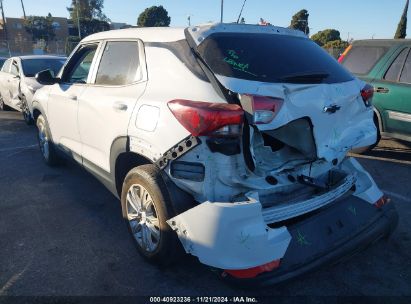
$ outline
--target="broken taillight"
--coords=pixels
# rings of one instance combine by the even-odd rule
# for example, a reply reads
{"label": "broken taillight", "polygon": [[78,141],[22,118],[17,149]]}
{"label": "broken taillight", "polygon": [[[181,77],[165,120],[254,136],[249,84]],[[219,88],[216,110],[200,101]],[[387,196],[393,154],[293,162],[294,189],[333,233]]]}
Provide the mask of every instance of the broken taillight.
{"label": "broken taillight", "polygon": [[372,104],[372,100],[374,93],[374,87],[369,84],[366,84],[364,88],[361,91],[361,95],[363,100],[366,107],[370,107]]}
{"label": "broken taillight", "polygon": [[252,115],[252,124],[266,124],[271,123],[280,110],[284,102],[284,100],[280,98],[276,98],[263,96],[253,95],[241,95],[242,102],[241,100],[244,110],[250,115]]}
{"label": "broken taillight", "polygon": [[236,278],[241,279],[246,279],[253,278],[260,274],[265,272],[269,272],[279,267],[280,265],[280,260],[275,260],[273,261],[262,265],[247,269],[239,270],[225,270],[223,274],[228,274]]}
{"label": "broken taillight", "polygon": [[374,203],[374,205],[376,208],[380,208],[387,204],[391,201],[390,198],[385,197],[387,196],[382,196],[379,200]]}
{"label": "broken taillight", "polygon": [[237,136],[241,134],[244,113],[242,109],[239,105],[231,104],[203,102],[179,99],[168,102],[168,107],[179,122],[194,136],[215,136],[219,137],[230,136]]}

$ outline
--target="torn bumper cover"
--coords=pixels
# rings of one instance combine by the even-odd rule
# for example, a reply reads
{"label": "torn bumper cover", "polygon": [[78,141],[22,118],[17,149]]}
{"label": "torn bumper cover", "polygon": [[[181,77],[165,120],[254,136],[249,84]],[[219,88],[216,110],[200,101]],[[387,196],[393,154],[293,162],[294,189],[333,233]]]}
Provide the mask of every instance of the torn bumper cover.
{"label": "torn bumper cover", "polygon": [[[257,202],[228,204],[220,203],[205,203],[194,208],[169,221],[170,226],[176,231],[186,251],[198,257],[201,262],[210,266],[222,269],[223,278],[228,281],[248,285],[269,285],[293,278],[327,263],[334,262],[346,256],[364,249],[372,243],[382,238],[387,237],[393,232],[398,222],[398,216],[393,204],[389,203],[379,208],[352,195],[340,199],[331,204],[308,215],[302,219],[284,227],[273,229],[265,225]],[[231,271],[241,269],[248,270],[254,268],[258,265],[270,265],[275,261],[277,266],[259,272],[257,276],[250,278],[241,278],[230,275]]]}
{"label": "torn bumper cover", "polygon": [[373,243],[383,238],[388,238],[398,225],[398,216],[393,203],[388,203],[380,208],[366,203],[353,195],[338,201],[321,212],[315,214],[298,223],[288,226],[292,239],[279,267],[270,272],[265,272],[251,279],[238,279],[223,272],[223,278],[229,282],[250,286],[255,285],[264,286],[274,284],[291,279],[326,264],[334,263],[363,250]]}
{"label": "torn bumper cover", "polygon": [[187,253],[197,256],[202,263],[217,268],[230,270],[245,269],[268,263],[279,259],[283,257],[291,240],[291,236],[285,227],[274,229],[269,228],[265,223],[262,214],[261,205],[258,201],[251,199],[250,201],[238,203],[217,203],[205,202],[167,221],[171,227],[177,234]]}

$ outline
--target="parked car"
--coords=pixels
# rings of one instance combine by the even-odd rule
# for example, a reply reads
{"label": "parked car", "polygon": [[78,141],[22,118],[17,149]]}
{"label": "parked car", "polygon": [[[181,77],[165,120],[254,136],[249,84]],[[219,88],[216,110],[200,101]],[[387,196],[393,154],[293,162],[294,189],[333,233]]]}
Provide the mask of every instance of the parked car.
{"label": "parked car", "polygon": [[[382,137],[380,135],[407,141],[411,141],[411,56],[410,52],[411,44],[411,40],[403,40],[363,40],[355,41],[346,51],[339,60],[348,70],[361,79],[373,85],[375,93],[373,98],[374,110],[374,120],[379,133],[378,140]],[[376,144],[370,146],[368,150],[373,148]]]}
{"label": "parked car", "polygon": [[0,109],[4,110],[9,107],[22,112],[26,123],[31,124],[32,122],[32,99],[34,94],[42,85],[35,80],[35,75],[39,72],[48,68],[52,73],[57,74],[67,58],[58,56],[32,55],[28,56],[13,57],[6,60],[0,72]]}
{"label": "parked car", "polygon": [[375,143],[376,133],[371,105],[372,91],[367,84],[353,76],[302,33],[285,28],[230,24],[210,24],[186,28],[141,28],[104,32],[88,36],[76,48],[56,78],[48,71],[40,72],[37,77],[38,82],[49,85],[36,92],[33,104],[40,149],[45,162],[54,166],[63,154],[75,160],[97,177],[121,202],[123,216],[140,254],[150,261],[161,264],[171,263],[178,255],[180,247],[220,273],[224,279],[242,283],[273,283],[290,278],[363,248],[392,232],[397,224],[397,213],[372,178],[354,158],[346,157],[350,149]]}

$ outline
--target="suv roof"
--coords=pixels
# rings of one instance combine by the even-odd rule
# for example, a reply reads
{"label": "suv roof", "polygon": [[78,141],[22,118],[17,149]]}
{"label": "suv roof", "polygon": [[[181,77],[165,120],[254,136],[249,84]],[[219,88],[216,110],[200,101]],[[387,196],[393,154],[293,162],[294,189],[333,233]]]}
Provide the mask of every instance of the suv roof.
{"label": "suv roof", "polygon": [[83,43],[84,42],[107,39],[134,39],[139,38],[147,42],[170,42],[180,40],[185,38],[184,33],[185,28],[181,27],[180,28],[162,27],[148,27],[146,28],[132,28],[116,30],[102,32],[91,35],[83,39]]}
{"label": "suv roof", "polygon": [[[139,38],[146,42],[170,42],[185,39],[185,27],[148,27],[144,28],[132,28],[108,31],[97,33],[89,36],[83,39],[83,42],[89,42],[97,40],[110,39],[132,39]],[[266,33],[288,35],[303,37],[308,37],[302,32],[286,28],[271,26],[265,26],[244,24],[228,23],[209,23],[188,28],[193,37],[200,43],[204,38],[215,32],[237,32]]]}

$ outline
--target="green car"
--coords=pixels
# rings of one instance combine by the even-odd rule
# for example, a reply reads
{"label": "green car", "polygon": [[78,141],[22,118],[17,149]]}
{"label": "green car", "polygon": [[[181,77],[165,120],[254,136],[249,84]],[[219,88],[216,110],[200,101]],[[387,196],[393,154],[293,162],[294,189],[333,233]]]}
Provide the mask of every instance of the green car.
{"label": "green car", "polygon": [[[363,40],[359,41],[355,41],[344,53],[340,58],[339,62],[355,75],[374,87],[374,92],[373,103],[375,107],[375,114],[374,119],[379,132],[378,140],[383,136],[390,137],[411,142],[411,40]],[[368,148],[373,148],[378,142],[375,145]]]}

